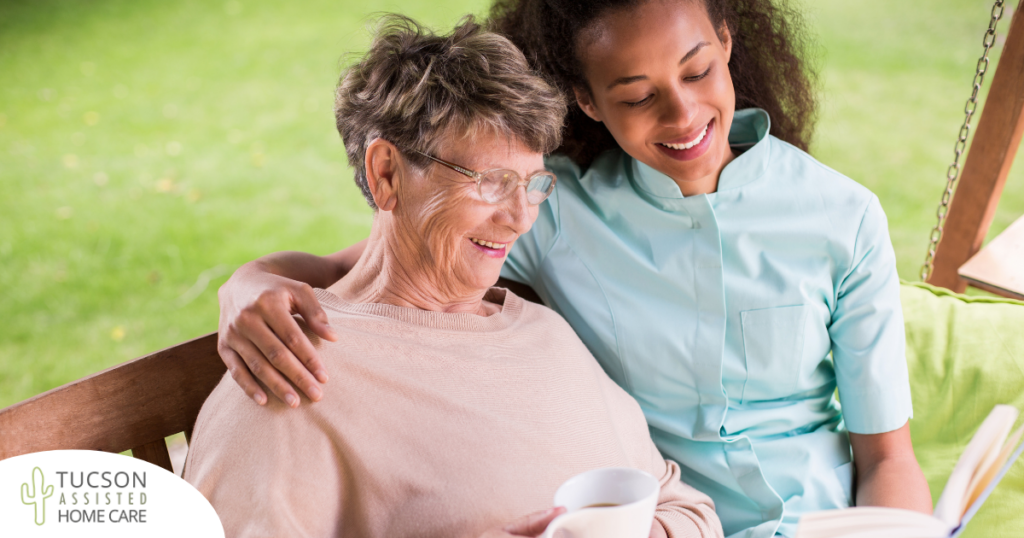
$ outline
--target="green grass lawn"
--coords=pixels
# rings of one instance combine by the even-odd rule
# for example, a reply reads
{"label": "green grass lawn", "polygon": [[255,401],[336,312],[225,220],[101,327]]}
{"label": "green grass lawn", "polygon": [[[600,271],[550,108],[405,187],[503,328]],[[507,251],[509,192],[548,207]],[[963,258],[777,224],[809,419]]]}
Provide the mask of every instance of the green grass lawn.
{"label": "green grass lawn", "polygon": [[[95,0],[89,2],[0,0],[0,403],[0,408],[114,364],[216,329],[216,290],[233,268],[261,254],[284,249],[328,253],[367,236],[371,214],[351,180],[331,112],[333,86],[345,51],[357,51],[367,43],[367,25],[376,11],[401,11],[438,28],[448,27],[464,13],[486,11],[486,0],[329,2]],[[808,24],[818,39],[823,107],[814,152],[822,161],[868,186],[879,195],[887,212],[902,277],[915,280],[961,118],[990,5],[982,1],[903,2],[820,0],[808,3]],[[1009,180],[992,232],[999,231],[1024,211],[1024,170],[1018,165]]]}

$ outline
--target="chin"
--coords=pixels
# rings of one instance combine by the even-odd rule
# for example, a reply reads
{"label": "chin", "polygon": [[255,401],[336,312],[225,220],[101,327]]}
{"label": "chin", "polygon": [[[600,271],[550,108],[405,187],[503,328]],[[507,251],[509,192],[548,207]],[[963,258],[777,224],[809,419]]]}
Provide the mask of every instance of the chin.
{"label": "chin", "polygon": [[500,277],[500,273],[494,276],[490,279],[482,279],[480,288],[484,289],[488,289],[497,285],[498,281]]}
{"label": "chin", "polygon": [[479,271],[472,274],[463,282],[465,282],[474,289],[484,291],[496,285],[500,275],[500,271],[496,273],[492,273],[491,271]]}
{"label": "chin", "polygon": [[714,168],[706,163],[698,163],[692,162],[683,164],[676,161],[660,159],[657,162],[662,166],[654,167],[675,181],[688,183],[697,181],[705,177],[713,172]]}
{"label": "chin", "polygon": [[675,179],[686,182],[696,182],[716,173],[720,170],[723,159],[721,148],[713,148],[702,156],[690,162],[682,163],[668,159],[667,169],[672,172],[666,174]]}

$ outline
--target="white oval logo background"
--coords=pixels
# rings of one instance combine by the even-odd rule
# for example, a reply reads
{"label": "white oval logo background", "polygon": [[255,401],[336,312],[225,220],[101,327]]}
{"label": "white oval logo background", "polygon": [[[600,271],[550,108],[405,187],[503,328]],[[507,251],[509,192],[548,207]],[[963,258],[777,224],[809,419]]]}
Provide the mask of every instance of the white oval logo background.
{"label": "white oval logo background", "polygon": [[0,522],[3,536],[34,537],[124,537],[223,538],[225,534],[219,518],[205,497],[181,478],[155,465],[132,457],[95,451],[61,450],[27,454],[0,461]]}

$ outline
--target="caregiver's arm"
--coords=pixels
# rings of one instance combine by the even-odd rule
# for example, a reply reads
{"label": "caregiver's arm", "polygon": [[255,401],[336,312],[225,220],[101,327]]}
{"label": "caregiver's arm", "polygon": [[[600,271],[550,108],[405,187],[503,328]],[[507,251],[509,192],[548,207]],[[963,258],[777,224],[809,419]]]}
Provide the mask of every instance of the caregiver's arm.
{"label": "caregiver's arm", "polygon": [[327,374],[314,348],[292,315],[299,314],[314,333],[332,342],[337,339],[327,323],[327,317],[313,294],[312,287],[326,288],[346,274],[353,267],[365,248],[365,240],[338,252],[324,257],[298,252],[281,252],[268,255],[241,266],[219,290],[218,297],[221,309],[218,331],[218,351],[233,378],[249,397],[262,405],[267,402],[267,396],[253,376],[260,379],[276,396],[293,407],[298,405],[299,397],[285,376],[315,402],[323,395],[316,382],[327,382]]}
{"label": "caregiver's arm", "polygon": [[[261,405],[267,403],[267,396],[256,379],[268,387],[275,396],[292,407],[298,406],[299,398],[293,385],[299,388],[313,401],[319,400],[323,393],[316,382],[325,383],[328,376],[318,354],[293,316],[300,315],[312,332],[325,339],[335,342],[336,336],[327,323],[327,318],[311,288],[327,288],[349,272],[365,250],[366,239],[341,251],[323,257],[300,252],[281,252],[268,255],[241,266],[219,290],[218,295],[221,310],[218,331],[218,351],[234,380],[248,396]],[[500,278],[498,284],[508,288],[524,299],[540,303],[538,295],[527,285]]]}
{"label": "caregiver's arm", "polygon": [[928,514],[932,514],[932,500],[928,485],[913,452],[909,423],[894,431],[877,434],[850,434],[856,471],[856,506],[882,506],[908,509]]}
{"label": "caregiver's arm", "polygon": [[888,234],[887,220],[876,197],[871,196],[867,203],[850,253],[849,266],[842,276],[829,329],[840,402],[845,424],[850,434],[856,472],[855,504],[905,508],[930,513],[932,504],[928,487],[914,455],[909,428],[909,419],[914,417],[906,355],[905,334],[895,256]]}

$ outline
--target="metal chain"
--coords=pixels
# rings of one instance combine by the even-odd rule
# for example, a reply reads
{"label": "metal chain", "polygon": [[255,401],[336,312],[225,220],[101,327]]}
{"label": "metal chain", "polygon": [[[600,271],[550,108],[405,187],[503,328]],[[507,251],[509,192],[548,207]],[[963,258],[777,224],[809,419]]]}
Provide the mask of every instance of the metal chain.
{"label": "metal chain", "polygon": [[976,65],[976,73],[974,77],[971,96],[967,101],[964,109],[965,117],[954,147],[955,157],[946,174],[947,183],[936,213],[937,223],[931,232],[928,251],[920,275],[921,281],[927,281],[932,272],[937,246],[941,239],[948,210],[961,169],[960,160],[966,149],[968,136],[970,132],[972,118],[977,107],[977,98],[980,91],[985,74],[989,66],[989,52],[995,43],[996,27],[1003,14],[1005,0],[996,0],[991,11],[991,19],[983,38],[983,53]]}

